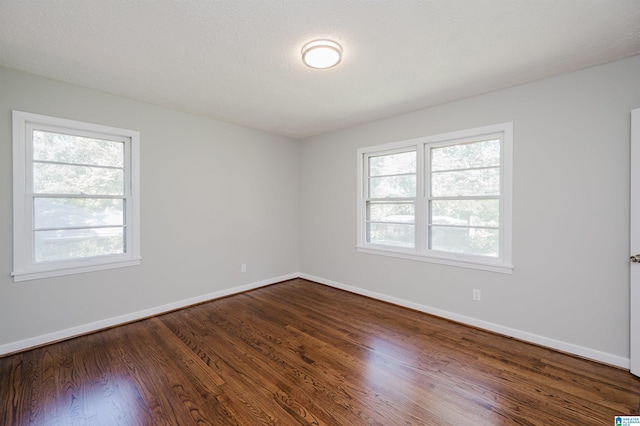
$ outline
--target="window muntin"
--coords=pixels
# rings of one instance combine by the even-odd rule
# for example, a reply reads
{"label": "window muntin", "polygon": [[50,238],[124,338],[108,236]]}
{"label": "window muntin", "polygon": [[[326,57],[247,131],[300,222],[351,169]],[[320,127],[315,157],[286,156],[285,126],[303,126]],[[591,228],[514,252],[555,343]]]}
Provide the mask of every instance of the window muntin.
{"label": "window muntin", "polygon": [[138,170],[139,132],[14,111],[14,281],[139,264],[139,225]]}
{"label": "window muntin", "polygon": [[[509,273],[511,272],[511,181],[512,123],[484,127],[357,150],[360,166],[359,181],[360,194],[358,212],[358,251]],[[416,159],[415,168],[393,169],[399,162],[398,154],[410,154]],[[412,176],[415,172],[415,185],[408,186],[400,177]],[[384,185],[375,181],[379,177],[384,177]],[[379,186],[387,186],[387,192],[379,191]],[[376,198],[372,196],[382,194],[387,197]]]}

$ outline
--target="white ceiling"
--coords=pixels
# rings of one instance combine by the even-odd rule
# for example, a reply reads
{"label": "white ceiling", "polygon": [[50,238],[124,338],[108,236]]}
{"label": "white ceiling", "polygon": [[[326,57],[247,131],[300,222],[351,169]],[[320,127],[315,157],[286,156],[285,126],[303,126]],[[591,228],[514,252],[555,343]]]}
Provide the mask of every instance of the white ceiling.
{"label": "white ceiling", "polygon": [[[295,138],[302,138],[530,81],[640,54],[640,0],[182,0],[0,0],[0,65],[43,76]],[[324,70],[309,69],[301,63],[300,48],[314,38],[330,38],[343,44],[344,60],[335,68]]]}

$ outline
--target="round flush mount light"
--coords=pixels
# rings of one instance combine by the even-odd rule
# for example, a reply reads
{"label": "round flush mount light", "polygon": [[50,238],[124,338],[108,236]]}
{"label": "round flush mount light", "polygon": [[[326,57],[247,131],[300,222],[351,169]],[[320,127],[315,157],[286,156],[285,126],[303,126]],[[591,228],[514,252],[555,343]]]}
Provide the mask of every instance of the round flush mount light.
{"label": "round flush mount light", "polygon": [[341,61],[342,55],[342,47],[336,42],[324,39],[322,40],[314,40],[304,45],[302,49],[302,61],[308,66],[313,68],[322,69],[330,68],[336,65]]}

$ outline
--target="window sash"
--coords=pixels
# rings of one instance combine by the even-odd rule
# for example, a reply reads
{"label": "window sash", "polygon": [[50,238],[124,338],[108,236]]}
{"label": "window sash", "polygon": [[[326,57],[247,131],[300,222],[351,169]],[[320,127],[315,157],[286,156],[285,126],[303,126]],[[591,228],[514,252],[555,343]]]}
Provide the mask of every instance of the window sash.
{"label": "window sash", "polygon": [[[425,160],[425,170],[424,174],[426,193],[426,213],[428,218],[426,244],[427,250],[452,255],[487,257],[499,259],[504,249],[500,235],[502,231],[500,208],[503,204],[503,183],[502,179],[503,151],[503,134],[481,135],[474,137],[450,140],[445,142],[423,145]],[[480,226],[469,224],[433,224],[433,204],[438,201],[479,202],[483,200],[493,200],[498,202],[498,226]],[[498,158],[489,158],[488,164],[482,162],[476,165],[466,164],[462,167],[438,168],[433,171],[433,151],[438,150],[444,150],[457,147],[466,148],[487,143],[497,141],[499,147]],[[482,173],[489,172],[489,182],[481,182],[477,190],[470,190],[466,188],[458,188],[457,196],[450,192],[444,191],[445,195],[434,195],[444,192],[437,187],[439,183],[433,176],[454,173],[468,173],[477,171]],[[447,240],[459,240],[463,245],[467,244],[466,249],[461,250],[456,247],[449,245],[449,249],[445,249],[446,241],[435,244],[434,232],[442,233],[447,231],[451,234],[458,233]],[[490,239],[496,240],[493,244],[497,244],[496,248],[482,250],[478,247],[472,248],[475,234],[484,234]],[[454,157],[454,163],[460,164],[465,162],[466,158]],[[475,245],[487,244],[487,240],[477,239]],[[491,182],[491,178],[495,178],[495,170],[498,175],[498,182]],[[482,181],[484,177],[480,174],[476,174],[477,180]],[[465,240],[464,230],[469,238]],[[497,239],[491,234],[497,233]],[[489,191],[485,192],[488,185]]]}
{"label": "window sash", "polygon": [[[417,162],[418,153],[415,149],[391,150],[365,156],[363,160],[365,164],[365,207],[366,211],[365,226],[365,238],[367,243],[393,247],[408,248],[414,248],[416,243],[416,213],[415,209],[418,187],[418,180],[417,168],[411,171],[402,166],[397,173],[386,173],[370,175],[372,159],[397,157],[405,154],[414,153],[414,161]],[[413,206],[413,216],[411,221],[401,220],[371,220],[371,206],[384,206],[382,205]],[[393,182],[397,180],[400,185],[404,181],[411,180],[413,176],[413,182],[408,191],[398,190],[396,192],[390,191],[390,196],[378,197],[373,195],[384,195],[372,189],[372,183],[380,179],[384,182]]]}
{"label": "window sash", "polygon": [[[31,225],[31,232],[32,238],[29,239],[28,247],[33,264],[39,264],[49,262],[64,262],[85,261],[92,258],[104,256],[112,256],[127,255],[127,249],[127,235],[126,218],[131,216],[131,211],[127,211],[126,206],[131,202],[130,168],[131,170],[130,153],[131,138],[113,135],[108,135],[87,131],[79,131],[74,129],[29,122],[26,126],[26,147],[27,159],[26,163],[27,193],[29,198],[28,209],[30,213],[29,221]],[[94,198],[111,199],[122,199],[125,207],[123,225],[119,226],[123,231],[121,251],[102,255],[76,256],[61,257],[57,260],[40,260],[43,256],[39,253],[40,247],[37,243],[37,236],[45,232],[59,231],[64,234],[72,230],[95,230],[113,228],[112,226],[55,227],[44,229],[36,228],[34,214],[35,204],[36,199],[52,197],[58,197],[63,194],[68,199],[90,199]],[[124,148],[122,161],[123,166],[119,167],[78,163],[72,163],[47,160],[36,160],[34,150],[34,132],[53,133],[68,136],[77,136],[122,143]],[[96,193],[86,194],[82,192],[78,194],[71,194],[58,192],[36,191],[37,183],[35,169],[35,164],[50,164],[100,170],[123,170],[122,194]],[[88,234],[86,240],[91,240]],[[97,236],[92,240],[97,241]]]}

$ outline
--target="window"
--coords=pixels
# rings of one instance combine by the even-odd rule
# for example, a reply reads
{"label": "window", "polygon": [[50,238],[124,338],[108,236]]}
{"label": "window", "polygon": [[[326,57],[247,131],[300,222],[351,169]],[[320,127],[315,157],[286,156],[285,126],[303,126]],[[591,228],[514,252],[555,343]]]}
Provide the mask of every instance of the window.
{"label": "window", "polygon": [[139,132],[33,114],[13,111],[14,161],[14,281],[19,281],[140,264],[139,223],[139,174],[138,170]]}
{"label": "window", "polygon": [[362,252],[502,272],[511,273],[511,237],[512,123],[501,124],[362,149],[358,150],[358,250]]}

